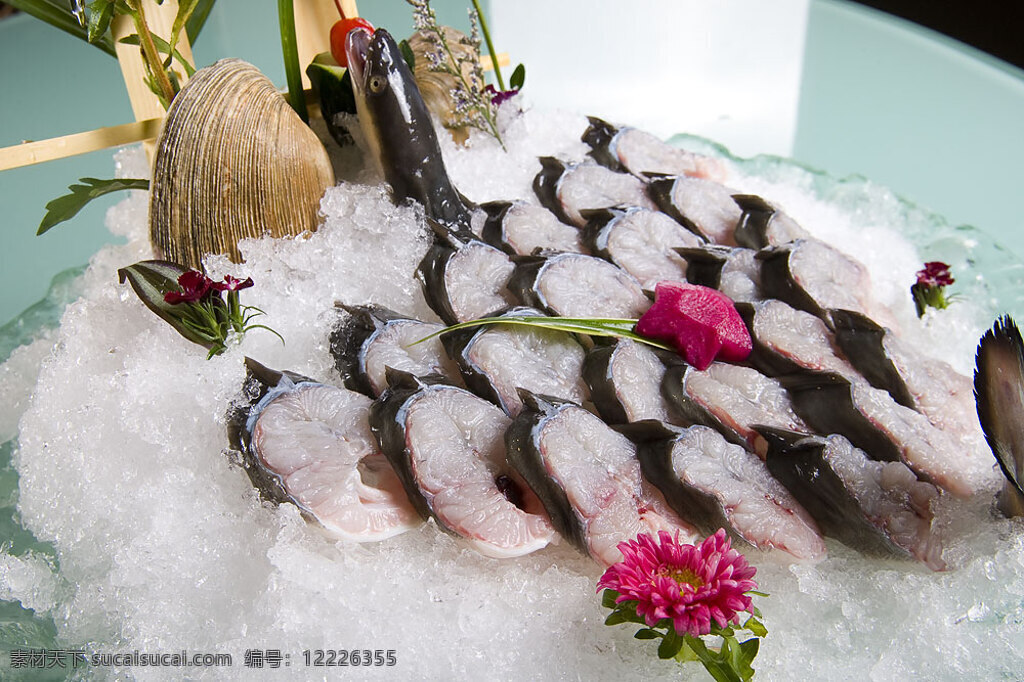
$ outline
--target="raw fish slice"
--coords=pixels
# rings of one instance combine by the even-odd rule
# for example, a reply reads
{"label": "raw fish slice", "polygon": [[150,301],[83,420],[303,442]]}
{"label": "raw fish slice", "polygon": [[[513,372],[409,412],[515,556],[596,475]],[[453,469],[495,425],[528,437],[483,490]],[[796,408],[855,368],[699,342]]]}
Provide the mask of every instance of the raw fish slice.
{"label": "raw fish slice", "polygon": [[542,168],[534,182],[534,189],[540,201],[564,222],[582,228],[587,222],[582,213],[589,210],[632,206],[657,209],[647,194],[645,182],[629,174],[616,172],[598,164],[567,165],[551,157],[541,158]]}
{"label": "raw fish slice", "polygon": [[825,534],[865,553],[902,557],[911,555],[935,570],[944,570],[941,538],[932,525],[931,503],[940,494],[933,485],[919,480],[902,462],[875,462],[841,435],[833,435],[823,438],[765,429],[764,434],[771,444],[767,456],[768,469],[776,479],[783,483],[817,520]]}
{"label": "raw fish slice", "polygon": [[732,196],[736,191],[716,182],[700,178],[680,177],[667,177],[652,180],[648,186],[649,194],[660,209],[691,231],[713,243],[736,247],[735,230],[742,213]]}
{"label": "raw fish slice", "polygon": [[777,428],[811,433],[811,429],[795,411],[788,393],[779,381],[764,375],[752,368],[717,362],[703,371],[687,366],[674,366],[667,369],[662,386],[662,391],[684,424],[709,426],[717,430],[730,441],[745,447],[763,459],[767,449],[767,444],[754,425],[769,425]]}
{"label": "raw fish slice", "polygon": [[793,398],[793,405],[799,415],[820,433],[841,434],[873,459],[881,461],[902,461],[920,476],[960,497],[967,497],[983,484],[990,472],[988,467],[948,434],[932,425],[924,415],[896,403],[886,391],[874,388],[862,381],[853,382],[834,373],[809,374],[801,376],[793,375],[782,379]]}
{"label": "raw fish slice", "polygon": [[[297,376],[273,372],[250,360],[247,364],[251,381],[260,384],[256,393],[250,393],[250,405],[230,417],[232,439],[241,446],[251,478],[264,494],[275,499],[294,503],[333,536],[359,542],[382,540],[414,527],[420,522],[395,473],[382,458],[367,421],[371,400],[360,393],[309,381]],[[262,483],[271,480],[276,484],[269,490]]]}
{"label": "raw fish slice", "polygon": [[614,431],[591,413],[576,405],[522,392],[526,407],[506,433],[509,460],[540,498],[559,532],[579,548],[602,564],[609,565],[623,559],[616,545],[643,532],[654,534],[661,530],[680,534],[682,541],[693,541],[694,530],[669,509],[660,492],[642,479],[635,447],[625,436]]}
{"label": "raw fish slice", "polygon": [[590,388],[592,400],[602,418],[609,424],[620,424],[648,419],[671,423],[675,423],[677,419],[661,391],[661,385],[667,364],[682,362],[679,357],[627,339],[618,339],[613,345],[596,346],[588,352],[583,365],[583,377]]}
{"label": "raw fish slice", "polygon": [[482,233],[482,238],[488,243],[512,255],[529,255],[537,251],[583,252],[579,229],[560,221],[550,210],[522,201],[514,202],[498,202],[482,205],[488,214]]}
{"label": "raw fish slice", "polygon": [[[581,375],[585,351],[573,335],[561,331],[514,325],[477,327],[444,335],[444,343],[450,355],[456,359],[467,384],[477,394],[492,401],[513,417],[521,411],[522,406],[517,387],[579,403],[589,401],[589,391]],[[517,307],[502,315],[541,316],[540,312],[531,308]]]}
{"label": "raw fish slice", "polygon": [[769,474],[764,462],[741,446],[730,443],[718,432],[705,426],[693,426],[683,430],[670,428],[661,423],[648,421],[630,425],[623,431],[639,443],[639,456],[644,476],[661,490],[670,506],[683,518],[694,524],[704,534],[709,536],[723,526],[744,541],[761,549],[779,549],[802,561],[819,561],[825,557],[826,549],[815,522],[786,489]]}
{"label": "raw fish slice", "polygon": [[347,388],[359,391],[373,397],[377,396],[387,387],[385,371],[388,366],[419,376],[430,374],[442,374],[454,383],[461,382],[457,365],[448,357],[438,337],[420,343],[416,342],[443,329],[441,325],[415,320],[380,306],[346,306],[338,304],[348,315],[342,319],[332,332],[330,339],[330,348],[338,370]]}
{"label": "raw fish slice", "polygon": [[762,285],[765,296],[779,299],[798,309],[814,314],[830,325],[829,309],[842,309],[853,310],[882,321],[890,327],[894,327],[893,316],[887,308],[872,299],[870,279],[866,268],[858,261],[817,239],[800,239],[785,245],[766,248],[757,254],[762,263]]}
{"label": "raw fish slice", "polygon": [[686,274],[688,282],[719,290],[736,302],[754,302],[762,300],[760,262],[756,257],[757,252],[751,249],[710,244],[695,248],[682,248],[676,250],[687,262]]}
{"label": "raw fish slice", "polygon": [[546,311],[553,315],[566,317],[639,318],[650,306],[650,300],[646,297],[640,284],[634,277],[604,259],[578,254],[557,254],[546,257],[519,257],[516,261],[516,270],[509,283],[509,289],[526,304]]}
{"label": "raw fish slice", "polygon": [[676,252],[675,248],[696,247],[703,243],[702,239],[695,235],[661,212],[635,208],[624,210],[613,209],[589,214],[590,220],[584,231],[584,239],[592,253],[608,260],[635,277],[645,289],[652,289],[660,280],[685,281],[686,261]]}
{"label": "raw fish slice", "polygon": [[429,250],[420,264],[416,274],[421,284],[426,301],[444,322],[450,325],[480,318],[515,303],[507,287],[515,267],[508,255],[492,246],[467,235],[458,239],[450,239],[451,243],[437,243]]}
{"label": "raw fish slice", "polygon": [[[972,382],[969,378],[956,372],[948,363],[914,352],[895,334],[861,314],[851,311],[832,311],[831,315],[836,331],[837,343],[854,365],[873,386],[887,391],[899,403],[925,414],[934,425],[960,438],[969,439],[980,446],[982,434],[975,407]],[[971,447],[971,452],[977,452],[979,448]]]}
{"label": "raw fish slice", "polygon": [[434,519],[444,529],[467,540],[475,550],[486,556],[497,558],[520,556],[538,550],[553,541],[555,534],[537,499],[506,461],[503,435],[510,422],[501,409],[463,389],[430,380],[421,381],[405,373],[389,371],[389,387],[371,407],[370,424],[385,454],[398,474],[407,494],[422,517]]}
{"label": "raw fish slice", "polygon": [[1000,318],[982,338],[977,351],[974,383],[977,402],[977,411],[987,441],[1006,480],[999,495],[999,509],[1007,516],[1024,516],[1024,446],[1022,426],[1024,411],[1024,347],[1019,330],[1011,317],[1007,315]]}
{"label": "raw fish slice", "polygon": [[772,377],[804,370],[834,372],[855,381],[861,377],[854,366],[837,353],[834,335],[821,319],[809,313],[796,309],[776,298],[750,305],[738,305],[737,309],[747,322],[755,347],[750,360],[759,370]]}
{"label": "raw fish slice", "polygon": [[736,242],[741,246],[757,250],[768,246],[784,244],[799,239],[809,238],[809,234],[789,216],[759,196],[738,194],[732,197],[743,212],[737,226],[735,236]]}
{"label": "raw fish slice", "polygon": [[725,167],[719,160],[675,147],[649,133],[630,127],[617,128],[598,118],[588,117],[590,126],[581,139],[593,148],[590,155],[599,163],[617,171],[625,171],[643,178],[645,174],[682,175],[720,180],[726,175]]}

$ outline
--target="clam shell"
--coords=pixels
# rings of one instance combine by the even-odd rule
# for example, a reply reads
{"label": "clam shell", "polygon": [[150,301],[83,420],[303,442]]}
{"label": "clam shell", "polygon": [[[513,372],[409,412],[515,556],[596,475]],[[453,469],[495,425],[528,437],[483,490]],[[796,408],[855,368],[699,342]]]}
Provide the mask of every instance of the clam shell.
{"label": "clam shell", "polygon": [[325,190],[334,184],[334,175],[327,153],[313,131],[297,116],[271,82],[252,65],[237,59],[225,59],[198,71],[172,102],[158,144],[154,164],[150,211],[150,236],[158,256],[197,269],[206,254],[225,254],[239,263],[238,241],[248,237],[297,235],[317,228],[319,202]]}

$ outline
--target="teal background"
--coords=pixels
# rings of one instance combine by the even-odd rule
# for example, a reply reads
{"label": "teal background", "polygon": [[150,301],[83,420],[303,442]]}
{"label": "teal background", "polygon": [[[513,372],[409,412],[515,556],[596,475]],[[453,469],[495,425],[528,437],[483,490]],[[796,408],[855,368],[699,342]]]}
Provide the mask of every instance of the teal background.
{"label": "teal background", "polygon": [[[859,5],[839,0],[811,0],[795,142],[790,155],[796,160],[838,176],[861,174],[946,217],[949,221],[979,226],[1024,258],[1024,227],[1013,195],[1021,177],[1018,169],[1024,150],[1024,72],[941,35]],[[114,59],[29,17],[19,16],[0,22],[0,128],[0,146],[130,122],[132,113]],[[102,225],[106,208],[118,200],[116,195],[92,203],[76,219],[38,238],[34,235],[46,203],[82,176],[112,177],[111,151],[101,152],[0,173],[0,325],[43,297],[51,278],[63,269],[83,264],[98,247],[113,239]],[[219,0],[195,48],[196,64],[203,65],[230,54],[251,61],[282,87],[284,83],[274,3]],[[398,36],[412,32],[410,9],[405,0],[364,0],[359,9],[371,22],[391,28]],[[441,22],[466,28],[466,0],[433,0]],[[563,49],[596,49],[569,41]]]}

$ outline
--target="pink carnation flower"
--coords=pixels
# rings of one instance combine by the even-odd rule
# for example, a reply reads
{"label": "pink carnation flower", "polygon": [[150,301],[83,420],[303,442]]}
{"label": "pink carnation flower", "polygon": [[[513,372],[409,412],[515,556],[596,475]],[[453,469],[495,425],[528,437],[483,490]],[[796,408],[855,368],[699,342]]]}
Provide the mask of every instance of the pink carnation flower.
{"label": "pink carnation flower", "polygon": [[608,568],[598,583],[598,589],[612,589],[620,594],[616,602],[637,601],[636,610],[651,628],[665,618],[671,619],[676,633],[697,636],[710,634],[712,619],[721,628],[730,623],[739,624],[738,614],[751,609],[751,599],[745,593],[758,587],[752,579],[756,571],[739,552],[731,548],[731,543],[724,530],[720,530],[699,545],[681,544],[666,531],[659,531],[660,542],[644,532],[634,540],[618,544],[624,560]]}
{"label": "pink carnation flower", "polygon": [[950,266],[942,262],[933,261],[924,263],[924,268],[916,273],[917,285],[928,287],[938,287],[951,285],[955,281],[950,271]]}

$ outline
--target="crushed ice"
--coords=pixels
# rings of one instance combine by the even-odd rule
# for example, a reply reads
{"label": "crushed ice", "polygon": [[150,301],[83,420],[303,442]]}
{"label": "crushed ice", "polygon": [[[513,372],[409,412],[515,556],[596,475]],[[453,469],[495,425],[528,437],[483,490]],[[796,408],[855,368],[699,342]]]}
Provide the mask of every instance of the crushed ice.
{"label": "crushed ice", "polygon": [[[320,205],[326,222],[315,234],[286,240],[258,239],[242,243],[243,266],[216,257],[207,263],[212,275],[252,276],[257,286],[243,293],[243,302],[260,306],[287,344],[257,330],[212,362],[148,311],[115,277],[117,268],[151,256],[145,234],[146,202],[141,192],[111,209],[107,222],[130,241],[98,252],[85,275],[81,299],[68,306],[59,331],[0,366],[5,394],[4,437],[22,411],[14,463],[20,476],[19,509],[24,527],[55,548],[58,568],[39,556],[0,551],[0,596],[54,618],[61,644],[103,651],[176,651],[231,652],[233,667],[189,671],[195,678],[249,679],[242,662],[245,649],[271,648],[290,653],[290,669],[273,671],[275,679],[307,677],[301,651],[319,649],[395,649],[397,668],[362,668],[359,674],[402,678],[560,679],[675,678],[676,665],[658,661],[627,627],[606,628],[594,586],[601,570],[564,543],[516,560],[489,560],[465,548],[430,524],[379,544],[358,545],[330,540],[303,521],[295,507],[263,505],[244,474],[222,453],[226,445],[224,414],[244,375],[244,354],[271,366],[337,382],[326,344],[335,302],[381,304],[432,320],[412,273],[429,243],[417,206],[393,206],[377,185],[343,183],[328,191]],[[763,590],[772,595],[760,601],[769,630],[756,666],[766,679],[944,679],[1008,677],[1024,669],[1024,533],[1019,522],[994,519],[984,499],[969,503],[946,500],[941,511],[952,571],[936,575],[918,565],[872,560],[829,541],[830,558],[817,566],[789,565],[777,556],[753,555]],[[888,196],[879,189],[874,213],[815,200],[805,175],[781,165],[765,175],[737,169],[734,187],[764,194],[804,225],[869,264],[882,300],[897,304],[916,343],[943,350],[961,371],[969,371],[979,322],[965,303],[918,324],[903,293],[922,259],[893,226]],[[474,136],[468,151],[444,140],[443,151],[455,184],[474,201],[531,197],[539,154],[579,161],[586,150],[578,139],[587,121],[577,114],[528,111],[503,120],[508,153],[486,137]],[[177,679],[182,671],[171,668],[93,671],[152,679]],[[118,155],[124,173],[145,170],[140,153]]]}

